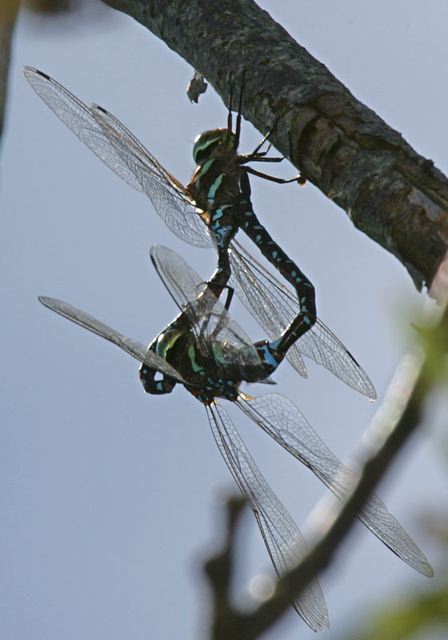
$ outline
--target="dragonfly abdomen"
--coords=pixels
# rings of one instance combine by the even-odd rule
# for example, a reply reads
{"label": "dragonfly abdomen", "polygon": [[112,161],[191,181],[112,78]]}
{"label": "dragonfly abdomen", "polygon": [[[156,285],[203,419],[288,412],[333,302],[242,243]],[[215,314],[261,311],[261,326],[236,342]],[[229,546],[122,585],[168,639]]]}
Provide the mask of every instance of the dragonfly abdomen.
{"label": "dragonfly abdomen", "polygon": [[284,358],[288,349],[305,333],[315,324],[317,316],[316,311],[314,286],[293,260],[292,261],[279,245],[273,239],[258,219],[251,206],[241,214],[240,227],[257,246],[265,257],[295,289],[300,307],[300,312],[277,339],[267,344],[273,358],[279,362]]}

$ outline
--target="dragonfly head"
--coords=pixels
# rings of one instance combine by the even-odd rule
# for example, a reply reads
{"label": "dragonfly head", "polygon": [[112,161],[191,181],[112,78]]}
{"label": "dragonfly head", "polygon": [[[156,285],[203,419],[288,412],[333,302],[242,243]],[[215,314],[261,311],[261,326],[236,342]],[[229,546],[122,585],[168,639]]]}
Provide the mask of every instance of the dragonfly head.
{"label": "dragonfly head", "polygon": [[194,141],[193,154],[194,161],[198,165],[202,165],[210,159],[231,153],[236,153],[236,137],[234,133],[225,128],[221,128],[204,132],[198,135]]}

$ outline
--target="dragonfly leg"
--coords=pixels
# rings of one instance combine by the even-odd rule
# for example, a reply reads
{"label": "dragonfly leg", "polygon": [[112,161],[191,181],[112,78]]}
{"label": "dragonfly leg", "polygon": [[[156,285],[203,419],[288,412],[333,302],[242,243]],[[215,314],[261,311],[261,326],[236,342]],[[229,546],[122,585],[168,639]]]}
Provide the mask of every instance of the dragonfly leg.
{"label": "dragonfly leg", "polygon": [[[266,156],[272,146],[270,142],[267,150],[262,152],[260,150],[267,141],[274,131],[278,121],[278,118],[271,129],[262,140],[252,153],[239,156],[238,160],[241,165],[256,161],[259,162],[280,162],[285,158],[281,157],[273,157],[269,158]],[[280,184],[286,184],[294,182],[298,182],[300,184],[304,184],[305,180],[301,174],[290,179],[285,179],[276,177],[257,170],[252,167],[245,167],[246,172],[261,178]]]}
{"label": "dragonfly leg", "polygon": [[[218,321],[214,330],[211,335],[213,339],[214,338],[219,335],[220,332],[226,323],[226,318],[225,314],[221,313],[218,316]],[[228,312],[234,293],[234,289],[226,284],[225,288],[227,291],[226,299],[224,303],[224,307]],[[211,314],[210,317],[211,319]]]}
{"label": "dragonfly leg", "polygon": [[[214,314],[212,310],[222,291],[226,288],[227,292],[224,307],[228,312],[234,294],[234,290],[231,286],[218,283],[212,277],[211,281],[201,283],[206,287],[197,299],[189,303],[185,311],[176,320],[176,324],[185,323],[187,331],[191,325],[191,317],[199,319],[202,316],[208,317],[204,329],[205,330]],[[213,338],[218,335],[226,321],[225,316],[220,311],[216,315],[218,322],[211,335]],[[227,280],[229,276],[224,274],[218,269],[215,275],[218,274],[218,281],[221,277]],[[211,291],[213,298],[210,302],[208,297]]]}
{"label": "dragonfly leg", "polygon": [[272,145],[269,141],[268,149],[264,152],[260,152],[260,150],[269,139],[274,132],[276,128],[279,121],[279,117],[277,117],[274,122],[274,123],[267,133],[251,154],[248,155],[249,158],[251,155],[254,160],[258,156],[266,155],[269,151]]}
{"label": "dragonfly leg", "polygon": [[233,287],[226,285],[227,293],[226,299],[224,303],[224,308],[228,311],[230,307],[232,299],[233,299],[234,291]]}
{"label": "dragonfly leg", "polygon": [[300,184],[305,184],[306,180],[301,174],[289,179],[280,178],[257,170],[252,167],[246,167],[245,170],[247,172],[258,177],[274,182],[278,184],[286,184],[296,182]]}
{"label": "dragonfly leg", "polygon": [[[205,285],[211,289],[215,288],[218,289],[222,288],[227,290],[226,298],[223,306],[227,311],[229,310],[234,293],[234,288],[229,285],[222,286],[218,286],[214,287],[214,283],[212,281],[208,282],[203,281],[200,285]],[[212,291],[217,299],[219,296],[219,291]]]}
{"label": "dragonfly leg", "polygon": [[[285,159],[284,156],[278,156],[264,157],[264,155],[258,155],[255,157],[249,157],[247,161],[246,162],[268,162],[277,163],[281,162]],[[244,162],[241,164],[245,164],[245,162]]]}
{"label": "dragonfly leg", "polygon": [[274,156],[266,157],[266,156],[271,146],[270,144],[266,152],[259,152],[256,154],[250,153],[252,154],[243,154],[238,156],[238,162],[241,166],[250,162],[268,162],[277,163],[281,162],[285,159],[284,156]]}
{"label": "dragonfly leg", "polygon": [[[272,146],[272,144],[269,140],[271,136],[274,132],[280,118],[277,117],[272,127],[257,146],[251,153],[247,154],[240,155],[238,158],[240,164],[245,164],[249,162],[280,162],[284,160],[284,156],[278,157],[266,157],[270,150]],[[261,151],[262,147],[268,142],[268,146],[265,151]]]}

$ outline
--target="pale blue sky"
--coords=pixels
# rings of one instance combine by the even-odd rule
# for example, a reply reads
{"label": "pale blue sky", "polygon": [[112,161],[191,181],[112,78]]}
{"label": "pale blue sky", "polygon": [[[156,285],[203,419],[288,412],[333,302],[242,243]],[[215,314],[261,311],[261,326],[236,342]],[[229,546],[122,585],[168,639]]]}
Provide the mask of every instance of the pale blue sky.
{"label": "pale blue sky", "polygon": [[[183,245],[166,229],[144,197],[133,192],[76,140],[32,92],[20,73],[25,63],[45,70],[85,100],[101,103],[117,115],[179,179],[186,181],[192,172],[191,142],[199,131],[225,124],[226,109],[210,89],[196,107],[184,95],[192,70],[162,43],[123,14],[110,23],[60,32],[31,30],[29,17],[23,15],[18,25],[13,58],[8,119],[1,158],[1,292],[3,303],[0,376],[2,390],[0,466],[3,512],[0,542],[2,562],[0,637],[38,640],[198,638],[205,629],[208,595],[201,573],[201,560],[217,540],[220,491],[235,488],[210,435],[203,407],[180,388],[167,397],[149,397],[142,392],[135,362],[103,342],[42,308],[35,299],[39,293],[61,298],[83,308],[131,336],[147,342],[176,315],[173,305],[146,257],[151,244],[162,243],[179,251],[205,278],[213,269],[215,255]],[[343,82],[421,152],[446,171],[447,45],[448,4],[442,0],[411,8],[404,0],[371,4],[348,1],[266,2],[260,3]],[[313,187],[281,187],[253,180],[254,203],[261,220],[316,284],[319,316],[337,333],[369,372],[381,399],[406,340],[401,323],[403,311],[420,300],[401,264],[353,228],[347,217]],[[322,578],[332,629],[327,638],[387,596],[425,587],[425,580],[397,559],[360,526],[342,548],[334,565]],[[332,449],[343,458],[353,450],[376,407],[311,364],[309,380],[302,380],[287,365],[277,373],[278,390],[292,398]],[[417,523],[418,513],[446,499],[446,479],[434,430],[414,438],[379,491],[390,508],[437,566],[437,555]],[[233,410],[235,422],[268,479],[301,526],[323,490],[317,480]],[[251,574],[269,569],[269,561],[252,519],[244,537],[238,589],[243,590]],[[271,640],[315,637],[293,612],[264,638]],[[234,312],[255,339],[265,336],[236,306]],[[246,124],[242,146],[249,150],[260,136]],[[291,176],[295,170],[286,164],[283,175]],[[444,414],[438,410],[439,432]]]}

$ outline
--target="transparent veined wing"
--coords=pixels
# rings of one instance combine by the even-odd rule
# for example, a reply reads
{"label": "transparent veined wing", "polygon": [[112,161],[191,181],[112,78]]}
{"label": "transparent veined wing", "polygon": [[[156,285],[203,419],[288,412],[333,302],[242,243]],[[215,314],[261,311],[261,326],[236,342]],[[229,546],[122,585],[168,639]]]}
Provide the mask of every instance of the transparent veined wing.
{"label": "transparent veined wing", "polygon": [[58,314],[114,344],[140,362],[171,377],[181,383],[185,383],[184,379],[180,375],[170,364],[138,342],[121,334],[89,314],[67,303],[57,299],[43,296],[39,296],[39,301],[45,306]]}
{"label": "transparent veined wing", "polygon": [[[59,83],[44,73],[27,66],[24,71],[25,76],[36,92],[65,124],[107,165],[133,188],[146,194],[151,200],[156,210],[167,225],[177,236],[195,246],[211,248],[214,244],[207,227],[200,218],[188,194],[180,182],[168,172],[121,122],[106,110],[97,106],[88,107]],[[272,339],[277,337],[279,332],[288,325],[298,312],[298,304],[295,296],[277,279],[268,272],[236,242],[231,242],[232,283],[239,297]],[[332,332],[318,319],[314,326],[288,351],[287,358],[300,374],[306,377],[307,371],[302,356],[309,357],[326,368],[349,386],[373,399],[376,395],[373,385],[356,360]]]}
{"label": "transparent veined wing", "polygon": [[209,248],[214,246],[208,228],[199,216],[197,207],[181,183],[160,164],[156,159],[121,122],[104,108],[92,105],[92,112],[108,141],[113,147],[117,155],[135,178],[141,191],[145,193],[152,203],[155,209],[170,230],[183,240],[195,246]]}
{"label": "transparent veined wing", "polygon": [[[306,466],[340,499],[346,499],[356,477],[355,473],[343,464],[326,446],[294,404],[287,398],[279,394],[268,394],[252,400],[239,399],[238,404],[244,413],[284,448]],[[358,517],[367,528],[407,564],[426,576],[433,576],[433,571],[424,554],[409,536],[379,497],[373,494]]]}
{"label": "transparent veined wing", "polygon": [[64,124],[101,160],[134,189],[147,195],[166,224],[177,236],[195,246],[206,247],[213,246],[207,227],[199,218],[196,208],[181,183],[175,179],[117,118],[101,107],[94,105],[90,108],[59,83],[45,73],[31,67],[25,67],[24,75],[34,90]]}
{"label": "transparent veined wing", "polygon": [[232,318],[204,281],[179,254],[163,246],[159,245],[151,248],[151,259],[159,276],[173,299],[181,311],[187,313],[198,340],[199,344],[206,355],[212,351],[214,342],[219,342],[221,346],[220,350],[222,361],[233,365],[240,364],[244,366],[260,366],[261,360],[250,338],[244,331]]}
{"label": "transparent veined wing", "polygon": [[[277,497],[259,470],[227,413],[221,405],[215,404],[206,407],[210,425],[216,444],[240,490],[247,499],[254,514],[267,550],[277,574],[281,575],[301,560],[307,551],[307,545],[292,517]],[[318,581],[313,581],[293,605],[296,610],[306,623],[315,631],[328,628],[328,615],[323,594]]]}
{"label": "transparent veined wing", "polygon": [[[242,302],[271,338],[275,338],[298,314],[298,300],[277,278],[271,274],[250,254],[236,241],[232,241],[230,258],[232,275],[230,282]],[[315,325],[301,337],[297,341],[289,350],[286,357],[300,375],[307,377],[307,370],[302,356],[306,356],[327,369],[352,388],[372,399],[376,399],[376,392],[368,376],[351,354],[339,340],[318,318]]]}

